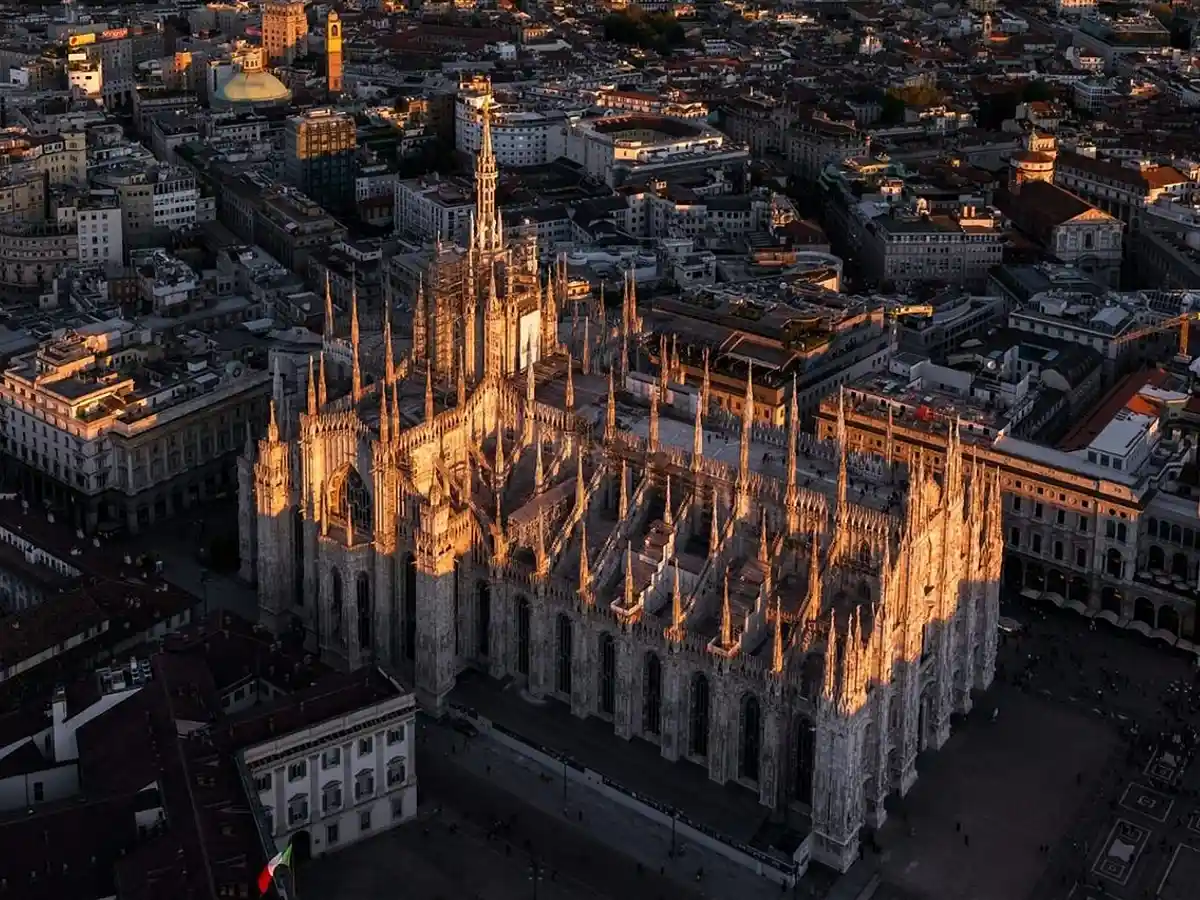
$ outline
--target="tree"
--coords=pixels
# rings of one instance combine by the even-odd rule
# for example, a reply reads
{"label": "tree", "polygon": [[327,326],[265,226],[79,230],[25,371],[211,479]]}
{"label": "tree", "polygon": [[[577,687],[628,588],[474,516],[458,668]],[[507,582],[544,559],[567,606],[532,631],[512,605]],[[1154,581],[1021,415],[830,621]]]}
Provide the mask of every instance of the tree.
{"label": "tree", "polygon": [[882,98],[881,107],[880,123],[884,125],[893,125],[903,122],[906,105],[902,99],[889,92]]}

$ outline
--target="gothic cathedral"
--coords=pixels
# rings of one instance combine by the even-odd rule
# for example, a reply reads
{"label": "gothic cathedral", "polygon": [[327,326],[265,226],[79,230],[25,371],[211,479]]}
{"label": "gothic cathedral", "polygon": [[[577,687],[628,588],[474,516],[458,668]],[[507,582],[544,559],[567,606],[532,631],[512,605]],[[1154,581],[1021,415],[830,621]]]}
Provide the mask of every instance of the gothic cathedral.
{"label": "gothic cathedral", "polygon": [[[413,685],[426,708],[439,709],[467,668],[514,680],[533,698],[557,698],[579,716],[607,719],[619,737],[650,740],[670,760],[684,758],[706,768],[713,782],[742,782],[771,810],[793,805],[811,814],[814,858],[843,871],[857,858],[860,826],[883,823],[886,797],[913,785],[918,750],[943,746],[953,714],[970,710],[973,690],[988,687],[994,674],[1002,545],[1000,494],[995,474],[969,461],[955,432],[936,475],[924,462],[891,478],[908,499],[900,515],[852,501],[844,439],[836,484],[827,493],[798,485],[798,417],[793,399],[783,479],[752,469],[753,386],[748,382],[737,467],[704,456],[708,390],[682,391],[666,363],[650,388],[647,437],[638,437],[619,416],[648,416],[624,399],[630,343],[642,329],[630,280],[620,314],[607,320],[600,302],[560,331],[559,309],[567,305],[563,272],[540,281],[536,238],[506,238],[495,202],[497,178],[486,102],[476,172],[476,211],[467,248],[439,246],[415,302],[412,352],[397,361],[385,321],[380,364],[363,371],[356,301],[352,303],[349,343],[326,331],[326,352],[310,364],[306,409],[289,418],[277,396],[267,434],[239,463],[242,572],[258,584],[261,622],[277,631],[299,620],[327,662],[346,669],[373,663],[392,668]],[[660,404],[671,394],[694,398],[691,448],[660,440]]]}

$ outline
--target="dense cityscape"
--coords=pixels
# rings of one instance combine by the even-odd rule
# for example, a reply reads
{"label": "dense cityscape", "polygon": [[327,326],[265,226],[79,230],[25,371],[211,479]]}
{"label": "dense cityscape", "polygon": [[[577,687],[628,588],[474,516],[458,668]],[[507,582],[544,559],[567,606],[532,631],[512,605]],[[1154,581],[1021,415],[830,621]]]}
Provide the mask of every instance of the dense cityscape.
{"label": "dense cityscape", "polygon": [[184,898],[731,900],[1195,900],[1200,879],[1200,458],[1200,114],[1200,4],[1093,0],[655,0],[585,4],[492,0],[87,5],[66,0],[0,5],[0,900],[160,900]]}

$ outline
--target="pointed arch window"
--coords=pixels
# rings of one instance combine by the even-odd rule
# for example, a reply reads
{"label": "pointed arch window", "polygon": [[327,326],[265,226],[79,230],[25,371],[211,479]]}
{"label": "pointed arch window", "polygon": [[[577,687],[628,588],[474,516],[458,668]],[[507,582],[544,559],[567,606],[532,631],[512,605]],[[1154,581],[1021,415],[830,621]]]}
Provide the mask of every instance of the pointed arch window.
{"label": "pointed arch window", "polygon": [[757,782],[759,775],[759,759],[761,744],[762,717],[758,699],[753,694],[746,694],[741,705],[741,731],[739,773],[740,777]]}
{"label": "pointed arch window", "polygon": [[647,734],[656,735],[660,734],[661,721],[662,674],[661,663],[657,654],[652,652],[647,654],[645,660],[643,694],[643,732]]}
{"label": "pointed arch window", "polygon": [[557,659],[556,688],[558,692],[570,696],[572,688],[572,647],[573,631],[571,619],[565,614],[560,614],[557,618]]}
{"label": "pointed arch window", "polygon": [[520,595],[517,599],[517,668],[520,675],[528,676],[530,672],[530,608],[528,599]]}
{"label": "pointed arch window", "polygon": [[369,492],[365,483],[360,475],[352,466],[347,466],[334,476],[330,484],[330,506],[332,523],[344,527],[351,523],[356,533],[369,534],[373,528],[372,506]]}
{"label": "pointed arch window", "polygon": [[697,672],[692,676],[689,694],[689,754],[698,757],[706,757],[708,753],[709,711],[709,686],[707,678],[703,673]]}
{"label": "pointed arch window", "polygon": [[331,593],[330,618],[331,636],[336,641],[341,641],[343,636],[344,594],[342,580],[339,569],[335,567],[332,571],[331,582]]}
{"label": "pointed arch window", "polygon": [[607,715],[613,715],[615,710],[615,658],[616,652],[614,639],[610,633],[606,632],[599,637],[600,665],[600,706],[601,712]]}
{"label": "pointed arch window", "polygon": [[368,575],[364,571],[357,576],[356,591],[357,621],[358,642],[361,653],[370,653],[372,644],[371,625],[372,612],[371,605],[371,593]]}

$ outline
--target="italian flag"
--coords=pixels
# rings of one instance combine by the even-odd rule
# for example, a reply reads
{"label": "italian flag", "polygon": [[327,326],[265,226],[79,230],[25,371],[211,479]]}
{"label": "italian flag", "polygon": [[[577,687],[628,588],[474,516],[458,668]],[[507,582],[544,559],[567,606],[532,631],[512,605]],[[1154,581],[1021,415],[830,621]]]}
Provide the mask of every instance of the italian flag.
{"label": "italian flag", "polygon": [[260,890],[260,895],[265,895],[273,883],[276,870],[280,867],[291,868],[291,848],[290,843],[285,849],[268,861],[258,880],[258,886]]}

